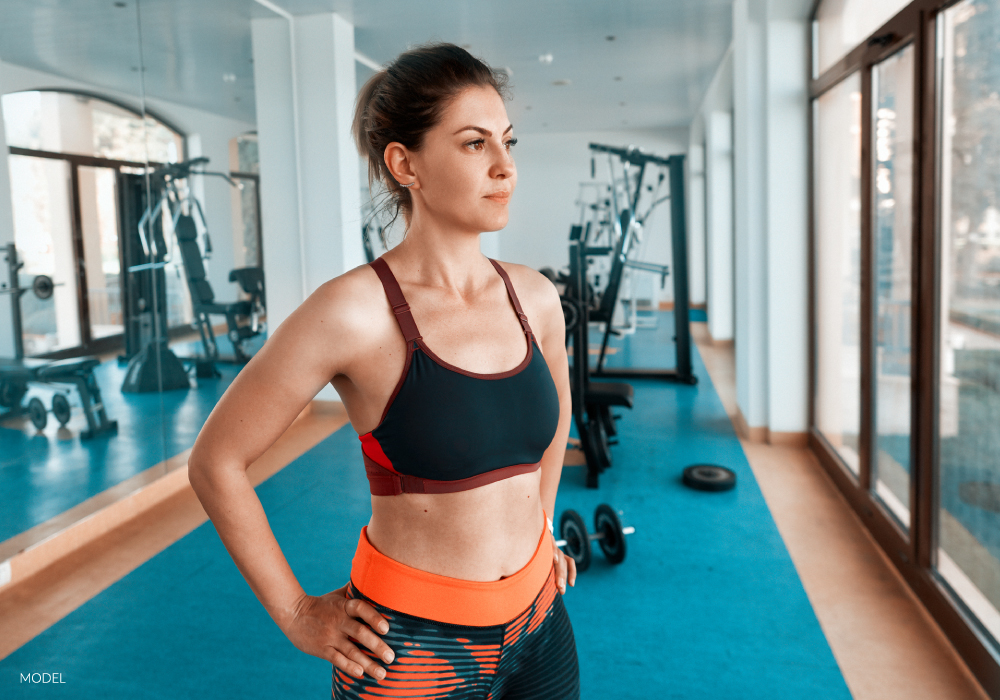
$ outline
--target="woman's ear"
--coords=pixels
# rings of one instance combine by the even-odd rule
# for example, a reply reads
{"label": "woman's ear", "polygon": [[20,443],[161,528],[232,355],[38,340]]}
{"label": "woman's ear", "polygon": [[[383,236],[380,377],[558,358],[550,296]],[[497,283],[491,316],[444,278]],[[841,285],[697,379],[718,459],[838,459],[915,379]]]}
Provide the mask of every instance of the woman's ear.
{"label": "woman's ear", "polygon": [[[409,150],[399,142],[392,142],[386,146],[384,153],[384,161],[390,173],[400,185],[409,186],[413,183],[416,183],[417,177],[413,169]],[[414,184],[415,187],[419,187],[419,184]]]}

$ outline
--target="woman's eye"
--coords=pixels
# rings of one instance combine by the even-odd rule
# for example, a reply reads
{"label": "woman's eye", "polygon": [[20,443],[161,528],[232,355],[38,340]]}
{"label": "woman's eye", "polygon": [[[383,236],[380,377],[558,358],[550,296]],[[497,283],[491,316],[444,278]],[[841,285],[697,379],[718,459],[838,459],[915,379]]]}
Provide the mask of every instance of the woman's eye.
{"label": "woman's eye", "polygon": [[479,150],[484,147],[485,143],[483,139],[478,139],[473,141],[466,144],[466,146],[472,150]]}
{"label": "woman's eye", "polygon": [[516,138],[510,138],[505,144],[507,150],[516,145],[518,141],[517,140]]}

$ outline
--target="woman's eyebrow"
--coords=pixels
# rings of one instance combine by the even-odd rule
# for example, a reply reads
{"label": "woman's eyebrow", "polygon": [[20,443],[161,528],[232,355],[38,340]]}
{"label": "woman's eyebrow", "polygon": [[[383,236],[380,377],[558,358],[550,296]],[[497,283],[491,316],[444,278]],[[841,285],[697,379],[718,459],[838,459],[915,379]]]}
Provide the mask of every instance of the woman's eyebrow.
{"label": "woman's eyebrow", "polygon": [[[477,126],[470,125],[462,128],[456,131],[453,135],[456,135],[464,131],[469,130],[475,131],[487,137],[493,136],[491,131]],[[511,123],[504,131],[503,134],[505,134],[511,131],[513,127]]]}

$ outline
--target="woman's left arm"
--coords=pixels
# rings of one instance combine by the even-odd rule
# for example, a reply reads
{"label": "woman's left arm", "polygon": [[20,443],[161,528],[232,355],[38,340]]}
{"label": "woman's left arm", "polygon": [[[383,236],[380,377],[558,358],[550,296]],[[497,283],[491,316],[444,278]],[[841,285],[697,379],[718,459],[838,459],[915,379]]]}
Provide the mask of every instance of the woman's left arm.
{"label": "woman's left arm", "polygon": [[[533,270],[525,269],[522,275],[530,279],[529,284],[531,303],[534,308],[527,312],[531,321],[532,329],[546,361],[558,393],[560,407],[558,424],[554,438],[541,459],[541,474],[540,495],[543,507],[548,517],[554,519],[556,497],[564,461],[572,414],[572,404],[565,336],[565,322],[558,291],[548,279]],[[576,572],[575,563],[554,546],[554,563],[560,592],[565,593],[566,584],[575,585]]]}

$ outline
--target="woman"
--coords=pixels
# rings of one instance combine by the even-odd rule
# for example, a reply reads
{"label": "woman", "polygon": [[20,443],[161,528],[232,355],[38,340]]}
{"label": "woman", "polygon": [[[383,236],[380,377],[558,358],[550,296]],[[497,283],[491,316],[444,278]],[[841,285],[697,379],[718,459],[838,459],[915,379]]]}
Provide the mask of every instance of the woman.
{"label": "woman", "polygon": [[[333,697],[574,698],[579,695],[575,642],[560,594],[575,583],[575,565],[554,546],[551,524],[571,413],[562,311],[554,286],[541,275],[522,266],[488,260],[480,251],[479,233],[504,228],[517,174],[510,151],[515,142],[504,105],[505,82],[488,67],[455,45],[438,44],[408,51],[367,83],[358,97],[354,129],[360,151],[368,159],[370,180],[380,180],[408,225],[404,240],[374,263],[356,268],[320,286],[279,328],[228,388],[198,436],[189,461],[190,481],[242,574],[274,620],[297,648],[333,663]],[[328,381],[337,389],[360,439],[372,497],[372,518],[361,533],[349,584],[324,596],[304,593],[280,550],[245,472]]]}

